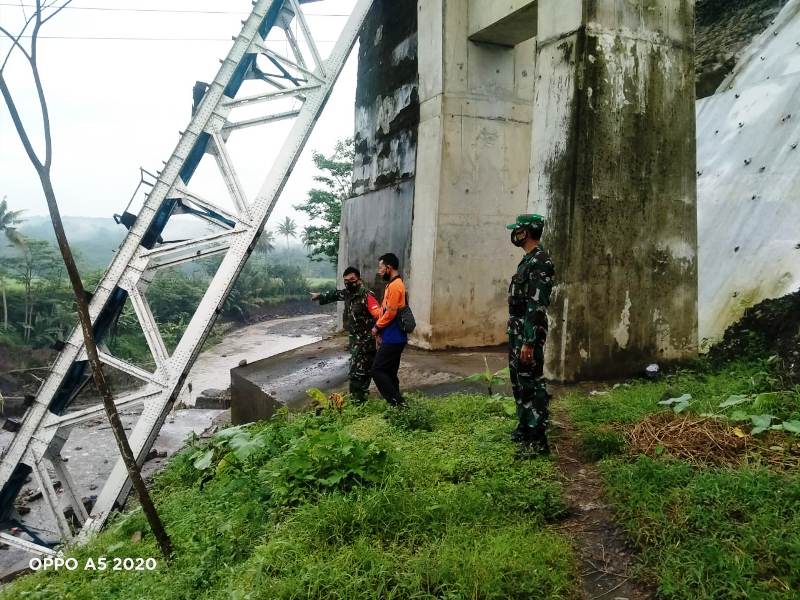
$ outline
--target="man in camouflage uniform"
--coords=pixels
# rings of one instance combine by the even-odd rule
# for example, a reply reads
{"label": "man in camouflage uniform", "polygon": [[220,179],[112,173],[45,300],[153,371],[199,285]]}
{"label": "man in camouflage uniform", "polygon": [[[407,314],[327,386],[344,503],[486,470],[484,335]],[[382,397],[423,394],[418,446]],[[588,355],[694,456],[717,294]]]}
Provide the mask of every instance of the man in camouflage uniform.
{"label": "man in camouflage uniform", "polygon": [[380,306],[374,295],[362,282],[359,270],[354,267],[349,267],[343,272],[345,289],[321,293],[311,293],[311,299],[317,301],[322,305],[339,301],[344,301],[344,328],[349,332],[349,347],[351,355],[349,377],[349,391],[354,402],[359,403],[366,401],[370,384],[372,367],[376,352],[376,343],[371,331],[380,312]]}
{"label": "man in camouflage uniform", "polygon": [[509,362],[510,378],[517,407],[518,425],[511,437],[525,448],[544,454],[549,452],[546,434],[549,412],[549,396],[543,375],[544,359],[544,349],[548,328],[546,308],[549,304],[554,275],[554,266],[549,256],[539,243],[544,226],[544,219],[539,215],[520,215],[514,224],[506,226],[512,231],[511,240],[514,245],[523,249],[525,253],[510,284],[508,293],[509,313],[508,329],[509,341]]}

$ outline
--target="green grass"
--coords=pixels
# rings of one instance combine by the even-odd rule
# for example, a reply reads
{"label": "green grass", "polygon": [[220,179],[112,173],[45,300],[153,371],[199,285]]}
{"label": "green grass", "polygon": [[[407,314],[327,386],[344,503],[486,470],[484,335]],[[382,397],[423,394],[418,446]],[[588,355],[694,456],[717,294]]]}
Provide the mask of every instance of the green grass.
{"label": "green grass", "polygon": [[[658,402],[688,394],[693,398],[687,412],[699,415],[717,414],[723,417],[734,417],[737,410],[749,415],[769,414],[775,417],[775,423],[800,419],[800,388],[789,386],[775,371],[768,360],[752,360],[725,365],[716,371],[703,362],[698,362],[693,369],[682,369],[655,382],[637,381],[619,384],[604,395],[587,396],[580,393],[569,394],[564,400],[579,431],[587,458],[597,459],[618,453],[624,449],[620,436],[610,431],[609,426],[632,424],[654,413],[670,410]],[[732,396],[746,396],[749,400],[742,404],[720,409],[720,404]]]}
{"label": "green grass", "polygon": [[[640,574],[656,586],[660,597],[668,599],[800,599],[800,474],[777,474],[766,469],[694,467],[673,458],[623,458],[625,439],[613,428],[636,422],[652,413],[671,409],[657,403],[662,399],[690,394],[694,400],[687,410],[692,413],[732,415],[739,408],[756,414],[769,413],[782,420],[796,419],[800,414],[800,395],[777,376],[767,361],[754,360],[725,365],[715,371],[702,362],[693,370],[684,370],[656,382],[636,382],[610,390],[609,395],[591,396],[573,393],[564,400],[581,438],[585,455],[595,459],[606,458],[600,464],[607,496],[623,526],[641,549]],[[750,402],[720,410],[719,404],[733,395],[749,396]]]}
{"label": "green grass", "polygon": [[656,582],[661,597],[673,599],[797,599],[800,595],[800,477],[782,475],[763,470],[733,469],[697,469],[684,463],[641,457],[632,463],[615,460],[604,462],[602,469],[610,499],[622,523],[642,549],[643,575]]}
{"label": "green grass", "polygon": [[[373,400],[361,407],[346,407],[344,414],[285,416],[216,438],[210,446],[196,446],[179,455],[157,479],[154,496],[177,549],[175,561],[152,572],[124,573],[75,572],[25,577],[0,594],[0,598],[135,599],[222,598],[240,599],[322,598],[329,599],[388,598],[571,598],[577,596],[577,564],[568,540],[547,526],[563,517],[565,506],[554,463],[546,459],[517,462],[508,437],[514,422],[485,397],[456,395],[445,399],[415,399],[415,420],[387,422],[384,403]],[[80,559],[99,556],[159,556],[149,533],[140,544],[130,540],[134,532],[147,530],[142,514],[135,510],[115,520],[90,546],[73,551]]]}

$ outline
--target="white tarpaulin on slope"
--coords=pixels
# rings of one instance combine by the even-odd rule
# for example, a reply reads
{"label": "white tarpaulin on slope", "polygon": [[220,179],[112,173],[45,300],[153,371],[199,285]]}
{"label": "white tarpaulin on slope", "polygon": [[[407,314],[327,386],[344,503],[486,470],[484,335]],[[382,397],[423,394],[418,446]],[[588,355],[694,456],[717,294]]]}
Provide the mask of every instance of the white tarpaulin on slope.
{"label": "white tarpaulin on slope", "polygon": [[725,80],[717,94],[697,102],[699,270],[699,316],[701,341],[719,339],[727,327],[738,319],[746,308],[767,298],[779,297],[800,288],[800,0],[790,0],[768,30],[753,42],[732,74]]}

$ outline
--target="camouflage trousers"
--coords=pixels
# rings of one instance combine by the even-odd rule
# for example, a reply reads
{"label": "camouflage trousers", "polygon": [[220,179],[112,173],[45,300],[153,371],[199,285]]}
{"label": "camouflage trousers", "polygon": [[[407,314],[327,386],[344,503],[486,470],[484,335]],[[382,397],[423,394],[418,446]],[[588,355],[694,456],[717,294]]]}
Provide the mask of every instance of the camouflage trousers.
{"label": "camouflage trousers", "polygon": [[543,341],[534,345],[533,360],[530,364],[523,365],[520,360],[520,354],[523,344],[520,336],[512,334],[509,337],[509,364],[510,380],[516,403],[516,409],[518,420],[517,433],[521,439],[531,441],[545,439],[549,415],[549,405],[550,397],[546,388],[546,381],[543,375],[543,366],[544,360]]}
{"label": "camouflage trousers", "polygon": [[353,401],[357,403],[366,401],[371,380],[371,371],[376,352],[375,340],[370,336],[368,340],[355,340],[351,338],[350,349],[349,391]]}

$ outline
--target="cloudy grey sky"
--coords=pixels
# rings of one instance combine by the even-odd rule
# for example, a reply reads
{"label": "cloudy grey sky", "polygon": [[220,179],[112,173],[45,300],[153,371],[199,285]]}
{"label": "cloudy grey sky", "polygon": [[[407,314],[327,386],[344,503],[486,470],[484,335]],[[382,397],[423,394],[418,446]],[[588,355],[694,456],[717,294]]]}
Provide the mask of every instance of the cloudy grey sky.
{"label": "cloudy grey sky", "polygon": [[[137,183],[139,165],[155,172],[170,155],[190,116],[192,88],[196,80],[211,81],[252,5],[249,0],[76,0],[44,27],[39,45],[41,70],[50,107],[54,147],[53,178],[61,208],[64,215],[106,217],[122,210]],[[337,140],[352,135],[356,70],[356,48],[271,219],[270,225],[290,214],[302,224],[304,220],[291,207],[304,198],[314,174],[310,150],[330,151]],[[47,213],[38,181],[18,139],[4,103],[0,102],[0,197],[6,194],[12,209],[25,208],[30,215]],[[291,123],[236,131],[230,149],[247,193],[252,197],[257,191]],[[355,0],[326,0],[305,6],[309,21],[324,57],[329,52]],[[40,139],[38,107],[24,59],[19,56],[5,69],[33,138]],[[0,0],[0,24],[16,32],[34,0]],[[210,199],[223,189],[216,176],[203,165],[192,183],[195,191]],[[285,53],[284,42],[276,42],[275,50]],[[0,47],[3,57],[9,45],[3,40]]]}

